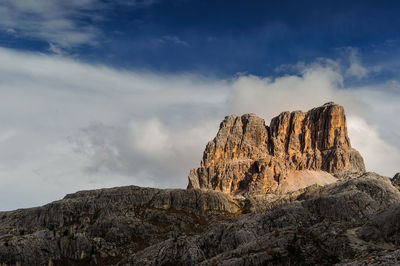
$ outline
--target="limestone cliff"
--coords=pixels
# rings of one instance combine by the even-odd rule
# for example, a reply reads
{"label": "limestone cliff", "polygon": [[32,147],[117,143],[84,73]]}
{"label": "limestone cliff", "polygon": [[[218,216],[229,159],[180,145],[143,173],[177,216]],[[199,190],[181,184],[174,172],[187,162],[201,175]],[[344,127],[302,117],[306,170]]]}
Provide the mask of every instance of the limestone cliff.
{"label": "limestone cliff", "polygon": [[343,106],[331,102],[307,112],[296,111],[292,112],[284,112],[271,120],[270,126],[266,126],[263,119],[253,114],[247,114],[240,117],[235,115],[225,117],[215,138],[209,142],[204,152],[201,167],[190,171],[188,188],[197,188],[210,189],[235,194],[252,193],[250,194],[279,193],[294,190],[314,184],[324,185],[335,181],[337,177],[347,174],[365,172],[364,162],[360,154],[351,146],[347,131],[346,118]]}

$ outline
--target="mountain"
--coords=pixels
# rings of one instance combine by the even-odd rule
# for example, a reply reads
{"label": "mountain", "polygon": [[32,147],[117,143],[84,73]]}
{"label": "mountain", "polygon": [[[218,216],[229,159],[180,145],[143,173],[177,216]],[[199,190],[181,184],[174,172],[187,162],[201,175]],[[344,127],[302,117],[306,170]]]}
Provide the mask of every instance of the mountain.
{"label": "mountain", "polygon": [[368,265],[400,265],[400,210],[399,173],[392,179],[365,171],[363,160],[359,153],[351,147],[347,133],[344,107],[331,103],[305,112],[286,112],[271,120],[270,126],[266,126],[263,119],[251,114],[242,116],[229,116],[222,122],[216,138],[207,145],[200,168],[190,171],[188,189],[161,189],[132,186],[83,191],[67,195],[62,199],[40,207],[0,212],[0,265]]}
{"label": "mountain", "polygon": [[365,172],[364,162],[360,154],[351,146],[347,131],[346,118],[343,106],[331,102],[305,113],[300,111],[290,112],[284,112],[271,120],[270,126],[266,126],[264,120],[254,114],[247,114],[240,117],[235,115],[227,116],[221,124],[216,137],[208,143],[203,155],[201,167],[190,171],[188,188],[204,188],[234,194],[247,194],[283,193],[306,187],[313,184],[325,185],[336,181],[334,175],[338,177]]}

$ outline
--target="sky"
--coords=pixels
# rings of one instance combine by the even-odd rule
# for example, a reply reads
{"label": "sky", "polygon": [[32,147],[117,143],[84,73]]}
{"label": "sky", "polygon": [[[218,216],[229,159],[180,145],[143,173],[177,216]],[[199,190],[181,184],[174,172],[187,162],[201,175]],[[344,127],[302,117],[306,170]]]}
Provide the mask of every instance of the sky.
{"label": "sky", "polygon": [[230,114],[256,113],[269,123],[271,118],[286,110],[307,110],[330,101],[343,105],[347,112],[349,134],[353,145],[364,157],[367,169],[391,177],[400,169],[400,85],[400,4],[396,1],[268,1],[114,0],[2,0],[0,7],[0,211],[42,205],[79,190],[128,185],[159,187],[186,188],[188,170],[199,166],[205,146],[215,135],[223,118]]}

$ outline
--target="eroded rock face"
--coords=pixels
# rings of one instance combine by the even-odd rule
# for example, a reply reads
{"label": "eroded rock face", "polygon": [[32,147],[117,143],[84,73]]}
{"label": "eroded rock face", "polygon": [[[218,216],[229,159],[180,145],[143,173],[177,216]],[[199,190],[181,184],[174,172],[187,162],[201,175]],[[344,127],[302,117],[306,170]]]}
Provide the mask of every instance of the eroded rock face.
{"label": "eroded rock face", "polygon": [[[314,184],[324,185],[336,181],[333,176],[327,177],[328,173],[338,177],[354,173],[361,173],[365,172],[364,162],[360,154],[351,146],[347,131],[345,112],[342,106],[332,103],[328,103],[322,106],[306,112],[297,111],[293,112],[284,112],[271,120],[270,126],[266,126],[264,120],[253,114],[247,114],[240,117],[235,115],[227,116],[221,124],[216,137],[207,144],[201,163],[201,167],[190,171],[188,188],[196,188],[209,189],[236,194],[250,194],[279,193],[288,191],[287,183],[294,183],[287,179],[293,176],[303,179],[295,181],[305,186],[294,186],[294,190]],[[316,171],[302,174],[298,172],[304,170]],[[308,174],[314,177],[322,176],[320,178],[309,178]]]}

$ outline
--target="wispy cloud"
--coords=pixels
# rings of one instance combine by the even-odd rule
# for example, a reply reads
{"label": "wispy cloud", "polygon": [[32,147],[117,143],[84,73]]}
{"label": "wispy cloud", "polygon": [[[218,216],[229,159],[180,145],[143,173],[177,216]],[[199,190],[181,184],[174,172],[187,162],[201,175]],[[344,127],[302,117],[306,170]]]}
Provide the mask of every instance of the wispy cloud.
{"label": "wispy cloud", "polygon": [[95,42],[100,33],[98,29],[89,24],[96,16],[94,12],[101,6],[97,0],[69,1],[65,1],[43,0],[39,1],[29,0],[5,0],[0,3],[0,26],[3,31],[10,32],[15,35],[43,40],[62,47],[68,47]]}
{"label": "wispy cloud", "polygon": [[60,55],[64,55],[66,54],[65,50],[61,47],[59,47],[59,46],[52,43],[49,43],[49,46],[48,51],[54,54]]}
{"label": "wispy cloud", "polygon": [[97,27],[95,22],[106,19],[103,15],[102,11],[113,8],[118,5],[126,5],[138,7],[148,6],[156,2],[155,0],[135,1],[127,1],[123,0],[115,1],[87,0],[72,0],[68,1],[46,0],[4,0],[0,2],[0,30],[14,36],[26,37],[45,41],[51,44],[53,48],[60,49],[69,48],[85,44],[93,44],[97,43],[102,34],[101,30]]}
{"label": "wispy cloud", "polygon": [[400,146],[399,138],[394,137],[400,127],[395,114],[400,112],[398,105],[399,97],[395,87],[390,91],[384,86],[396,86],[396,81],[375,87],[343,88],[344,76],[339,64],[326,60],[318,60],[311,64],[299,64],[296,68],[297,73],[274,78],[242,74],[227,80],[212,79],[197,75],[157,73],[119,70],[100,65],[87,64],[60,56],[26,53],[0,48],[0,151],[0,210],[42,204],[76,190],[132,184],[144,186],[167,187],[186,187],[189,168],[198,167],[205,144],[215,136],[220,122],[226,114],[255,112],[268,121],[283,110],[308,109],[332,100],[345,106],[349,119],[349,127],[353,146],[365,156],[367,168],[389,176],[397,172]]}
{"label": "wispy cloud", "polygon": [[361,63],[358,50],[354,48],[350,47],[349,46],[346,50],[349,55],[349,66],[346,72],[347,77],[348,76],[355,77],[359,79],[366,78],[368,74],[367,70]]}
{"label": "wispy cloud", "polygon": [[174,36],[166,35],[159,38],[155,38],[154,41],[155,42],[159,44],[164,44],[169,43],[186,46],[190,46],[189,45],[186,41],[181,40],[178,36]]}

